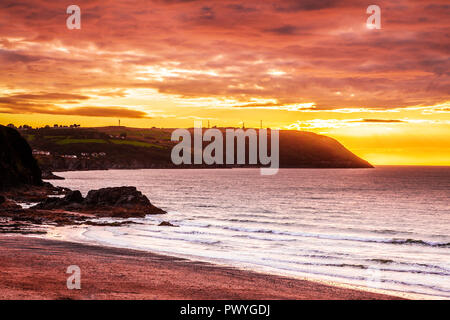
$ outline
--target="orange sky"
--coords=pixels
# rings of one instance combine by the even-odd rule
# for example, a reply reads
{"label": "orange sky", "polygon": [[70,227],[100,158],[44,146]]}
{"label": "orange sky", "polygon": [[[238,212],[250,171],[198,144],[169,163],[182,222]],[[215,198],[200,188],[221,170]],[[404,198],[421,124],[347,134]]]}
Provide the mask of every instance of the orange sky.
{"label": "orange sky", "polygon": [[450,165],[450,97],[449,56],[450,6],[447,0],[376,1],[381,8],[381,30],[371,30],[366,27],[368,1],[344,0],[280,0],[274,1],[194,0],[74,1],[82,10],[82,30],[67,30],[66,25],[68,1],[27,0],[2,0],[0,4],[0,124],[33,125],[78,123],[84,126],[116,125],[119,117],[123,125],[141,127],[192,127],[194,120],[210,121],[211,125],[238,126],[245,120],[246,127],[258,127],[260,121],[273,128],[307,130],[334,136],[352,151],[375,164],[421,164]]}

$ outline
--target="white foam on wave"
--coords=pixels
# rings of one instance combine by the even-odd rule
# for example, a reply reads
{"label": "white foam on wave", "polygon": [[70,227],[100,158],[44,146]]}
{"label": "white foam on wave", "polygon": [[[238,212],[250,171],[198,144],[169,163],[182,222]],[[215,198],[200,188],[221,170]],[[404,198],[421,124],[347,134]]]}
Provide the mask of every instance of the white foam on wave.
{"label": "white foam on wave", "polygon": [[[62,183],[73,189],[89,190],[118,183],[137,186],[156,205],[170,212],[163,216],[150,216],[138,221],[144,224],[118,227],[88,227],[80,234],[66,236],[90,243],[150,251],[284,275],[314,278],[365,286],[369,271],[378,270],[381,274],[381,289],[426,294],[432,297],[450,296],[449,270],[450,218],[446,212],[448,205],[447,189],[448,173],[438,172],[431,181],[427,169],[422,172],[379,170],[327,170],[325,176],[321,170],[280,170],[279,174],[271,179],[262,179],[250,169],[237,171],[193,170],[154,170],[87,172],[70,173]],[[156,226],[165,219],[179,226],[174,228]]]}

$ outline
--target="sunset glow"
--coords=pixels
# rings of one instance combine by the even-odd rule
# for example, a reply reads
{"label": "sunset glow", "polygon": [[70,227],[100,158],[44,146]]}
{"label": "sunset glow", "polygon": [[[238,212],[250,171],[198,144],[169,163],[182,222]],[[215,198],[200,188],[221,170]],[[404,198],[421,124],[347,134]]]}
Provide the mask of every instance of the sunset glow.
{"label": "sunset glow", "polygon": [[381,10],[382,29],[367,29],[367,2],[355,0],[341,1],[256,1],[212,0],[208,1],[156,0],[116,1],[76,0],[82,12],[82,29],[69,31],[66,26],[68,1],[27,0],[1,0],[0,7],[0,124],[30,125],[35,126],[78,123],[84,127],[117,125],[119,118],[124,126],[177,128],[192,127],[194,120],[205,120],[216,126],[234,126],[259,127],[261,119],[264,127],[311,131],[336,138],[354,153],[375,164],[450,165],[450,147],[449,6],[447,0],[419,1],[376,1]]}

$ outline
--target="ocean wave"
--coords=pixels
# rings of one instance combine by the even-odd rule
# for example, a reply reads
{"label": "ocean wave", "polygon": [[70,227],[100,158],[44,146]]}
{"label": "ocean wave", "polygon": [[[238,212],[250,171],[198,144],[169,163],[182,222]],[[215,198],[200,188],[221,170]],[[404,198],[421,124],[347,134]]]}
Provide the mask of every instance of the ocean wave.
{"label": "ocean wave", "polygon": [[299,237],[305,237],[332,240],[354,241],[372,243],[380,243],[402,245],[419,245],[432,247],[445,248],[450,248],[450,242],[435,242],[409,238],[405,239],[395,238],[390,238],[386,239],[380,238],[365,238],[361,237],[340,235],[324,234],[315,233],[299,232],[281,231],[269,229],[255,228],[250,228],[223,226],[220,228],[233,231],[253,233],[261,233],[279,235]]}
{"label": "ocean wave", "polygon": [[127,234],[134,237],[136,237],[153,238],[165,240],[184,241],[186,241],[190,243],[196,243],[208,245],[214,245],[221,244],[221,240],[216,240],[196,239],[188,239],[181,237],[160,236],[159,233],[154,232],[156,233],[147,234],[137,233]]}
{"label": "ocean wave", "polygon": [[387,243],[398,244],[414,244],[427,246],[436,247],[450,248],[450,242],[447,243],[443,242],[432,242],[414,239],[409,238],[407,239],[393,239],[387,242]]}
{"label": "ocean wave", "polygon": [[[329,259],[329,257],[326,257],[324,262],[311,262],[287,260],[278,258],[262,258],[266,261],[271,261],[277,263],[281,263],[298,265],[313,266],[320,267],[318,266],[328,267],[349,268],[358,269],[362,269],[364,270],[374,267],[370,264],[366,264],[346,262],[336,262],[334,263],[325,261]],[[434,275],[439,276],[446,277],[450,276],[450,274],[446,272],[441,272],[425,270],[420,270],[412,268],[407,269],[403,269],[387,268],[376,268],[381,272],[389,272],[410,273],[426,275]],[[408,267],[414,267],[414,264],[408,264]]]}
{"label": "ocean wave", "polygon": [[[274,242],[276,243],[274,238],[267,238],[254,236],[247,234],[238,234],[231,237],[236,238],[243,238],[247,239],[260,240]],[[280,241],[284,242],[286,241],[288,242],[297,241],[297,239],[293,238],[287,238],[282,239],[276,239],[276,241]]]}

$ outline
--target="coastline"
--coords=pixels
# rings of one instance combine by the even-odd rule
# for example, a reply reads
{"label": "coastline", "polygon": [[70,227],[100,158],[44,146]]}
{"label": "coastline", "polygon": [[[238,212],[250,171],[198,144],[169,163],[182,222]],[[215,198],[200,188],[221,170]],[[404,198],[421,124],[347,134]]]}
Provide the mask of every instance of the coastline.
{"label": "coastline", "polygon": [[[429,293],[420,293],[420,290],[415,291],[403,290],[400,288],[379,286],[384,289],[373,288],[370,283],[364,282],[366,278],[359,278],[363,281],[350,281],[355,278],[345,277],[335,277],[330,274],[322,274],[314,269],[307,273],[309,269],[302,271],[290,272],[290,268],[277,268],[269,264],[259,263],[252,263],[245,259],[228,259],[226,253],[223,255],[206,254],[201,254],[197,255],[197,251],[181,250],[175,250],[163,242],[163,246],[161,247],[160,241],[141,242],[137,241],[132,244],[119,241],[108,241],[113,238],[103,237],[98,238],[94,236],[84,238],[76,236],[79,234],[74,230],[81,231],[85,229],[80,223],[59,225],[63,230],[67,228],[68,233],[60,233],[61,228],[52,228],[53,224],[46,224],[49,222],[44,220],[35,225],[39,228],[45,226],[49,227],[46,234],[40,234],[40,228],[35,233],[24,230],[15,233],[27,234],[27,237],[38,237],[44,240],[51,240],[69,242],[76,244],[106,248],[129,250],[133,251],[136,250],[141,252],[163,256],[168,259],[180,259],[188,261],[192,264],[198,263],[212,265],[218,268],[225,268],[264,275],[268,277],[279,277],[288,278],[297,281],[304,281],[335,288],[355,290],[375,294],[387,295],[395,298],[421,300],[422,299],[448,299],[444,296],[436,295]],[[95,222],[86,224],[86,228],[94,230],[98,227],[109,226],[118,226],[122,224],[126,224],[130,221],[120,222],[107,222]],[[309,297],[307,292],[306,297],[302,294],[299,299],[342,299],[339,297],[335,297],[327,298],[327,294],[319,297]],[[15,221],[22,217],[14,217],[11,227],[14,232],[17,224]],[[48,214],[54,218],[58,218],[53,214],[59,212],[50,210]],[[150,227],[158,225],[160,219],[156,219],[157,222],[148,224]],[[157,199],[162,199],[161,194],[166,194],[164,189],[158,195]],[[220,296],[212,297],[205,299],[222,299]],[[81,189],[84,193],[92,187],[90,185],[89,188]],[[57,234],[52,234],[51,230],[58,230]],[[178,208],[171,203],[169,198],[170,207]],[[71,212],[72,215],[78,216],[77,212]],[[264,283],[258,283],[257,286],[264,286]],[[189,239],[183,238],[183,244]],[[297,299],[297,296],[285,299]],[[189,299],[189,297],[183,298],[178,297],[177,299]],[[181,217],[170,217],[176,220]],[[25,252],[19,252],[18,256],[22,255]],[[127,274],[126,277],[132,277],[132,274]],[[94,183],[93,189],[98,188]],[[300,248],[307,250],[304,245]],[[173,230],[169,228],[160,230]],[[126,297],[122,299],[134,299]],[[343,299],[354,299],[345,297]],[[354,298],[357,299],[367,299],[365,298]],[[134,291],[131,287],[129,291]],[[245,253],[241,256],[246,257]],[[228,281],[222,279],[219,281]],[[48,247],[47,243],[44,247]],[[350,279],[347,283],[346,279]],[[52,195],[49,197],[56,197]]]}
{"label": "coastline", "polygon": [[[248,299],[317,300],[360,299],[364,300],[379,299],[402,299],[401,297],[341,286],[337,286],[314,281],[260,273],[148,252],[133,250],[22,236],[0,236],[0,299],[101,299],[214,300],[228,299],[235,300]],[[81,290],[68,290],[66,286],[68,275],[65,270],[71,265],[78,265],[81,269]]]}
{"label": "coastline", "polygon": [[61,230],[55,233],[53,229],[48,229],[46,235],[28,235],[25,237],[37,237],[41,239],[76,243],[85,245],[136,251],[154,254],[162,256],[186,260],[195,263],[197,262],[207,264],[221,268],[229,268],[246,272],[254,273],[303,281],[311,282],[322,285],[360,291],[376,294],[391,296],[396,299],[417,300],[446,300],[447,298],[439,296],[435,296],[418,293],[397,291],[372,287],[331,279],[329,279],[305,273],[299,274],[295,274],[278,270],[273,268],[260,266],[255,268],[254,265],[240,263],[236,264],[223,259],[206,258],[202,256],[183,254],[179,254],[167,251],[160,251],[153,249],[147,249],[135,247],[123,246],[107,242],[94,240],[92,239],[88,240],[84,239],[82,235],[87,229],[71,229],[61,233]]}

